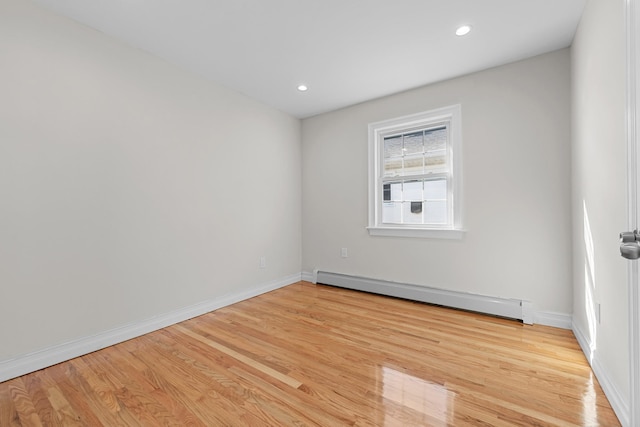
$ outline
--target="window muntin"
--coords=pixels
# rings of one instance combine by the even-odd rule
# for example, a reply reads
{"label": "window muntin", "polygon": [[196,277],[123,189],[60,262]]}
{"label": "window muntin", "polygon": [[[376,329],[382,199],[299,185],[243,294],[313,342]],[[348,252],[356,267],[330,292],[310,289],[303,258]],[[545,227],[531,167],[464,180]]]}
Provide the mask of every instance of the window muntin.
{"label": "window muntin", "polygon": [[[408,235],[405,230],[461,230],[460,181],[460,106],[454,106],[378,123],[370,124],[370,214],[369,229],[371,234],[397,235]],[[388,233],[388,230],[404,230],[399,234]]]}

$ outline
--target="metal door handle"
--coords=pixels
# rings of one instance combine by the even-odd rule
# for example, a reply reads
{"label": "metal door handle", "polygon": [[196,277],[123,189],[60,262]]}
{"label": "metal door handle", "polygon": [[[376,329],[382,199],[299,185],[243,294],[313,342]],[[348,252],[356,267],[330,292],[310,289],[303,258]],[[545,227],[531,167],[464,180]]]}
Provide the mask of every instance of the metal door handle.
{"label": "metal door handle", "polygon": [[624,232],[620,233],[620,248],[621,256],[627,259],[634,260],[640,259],[640,233],[636,230],[632,232]]}

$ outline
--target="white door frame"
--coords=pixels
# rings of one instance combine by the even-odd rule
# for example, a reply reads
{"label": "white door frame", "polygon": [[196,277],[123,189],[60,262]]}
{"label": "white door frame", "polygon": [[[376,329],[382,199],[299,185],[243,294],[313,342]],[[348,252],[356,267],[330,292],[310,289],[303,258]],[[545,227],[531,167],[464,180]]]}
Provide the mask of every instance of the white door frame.
{"label": "white door frame", "polygon": [[[637,0],[626,0],[625,5],[627,66],[627,88],[626,105],[627,115],[626,119],[627,129],[628,163],[628,230],[638,230],[638,189],[640,189],[640,177],[638,169],[640,162],[638,146],[638,126],[640,122],[638,103],[640,96],[640,62],[640,43],[636,40],[640,30],[640,8]],[[639,268],[639,261],[628,262],[629,327],[630,375],[630,388],[629,417],[631,426],[640,426],[640,292],[638,288]]]}

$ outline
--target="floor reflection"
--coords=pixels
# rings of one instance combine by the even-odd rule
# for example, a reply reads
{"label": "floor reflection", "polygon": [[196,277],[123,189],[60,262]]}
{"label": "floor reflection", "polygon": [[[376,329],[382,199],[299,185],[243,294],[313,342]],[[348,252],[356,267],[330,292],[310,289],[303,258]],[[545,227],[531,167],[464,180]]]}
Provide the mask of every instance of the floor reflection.
{"label": "floor reflection", "polygon": [[593,374],[590,374],[589,380],[586,385],[582,398],[583,406],[583,425],[598,425],[597,406],[597,397],[595,389],[594,384]]}
{"label": "floor reflection", "polygon": [[426,415],[429,419],[441,421],[445,423],[453,423],[455,399],[456,395],[441,384],[434,383],[387,366],[382,366],[380,372],[382,395],[386,401],[390,401],[394,403]]}

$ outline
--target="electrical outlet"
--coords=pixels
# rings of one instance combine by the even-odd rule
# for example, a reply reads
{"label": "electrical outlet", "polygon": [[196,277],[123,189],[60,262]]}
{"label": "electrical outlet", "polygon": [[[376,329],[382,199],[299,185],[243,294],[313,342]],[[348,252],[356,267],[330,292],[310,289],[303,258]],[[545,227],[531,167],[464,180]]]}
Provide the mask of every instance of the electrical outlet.
{"label": "electrical outlet", "polygon": [[262,269],[266,268],[266,258],[265,256],[261,256],[259,262],[259,267]]}
{"label": "electrical outlet", "polygon": [[341,257],[343,258],[347,258],[348,256],[348,249],[346,248],[341,248]]}

